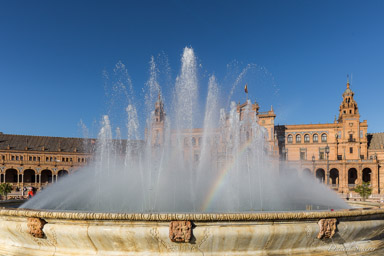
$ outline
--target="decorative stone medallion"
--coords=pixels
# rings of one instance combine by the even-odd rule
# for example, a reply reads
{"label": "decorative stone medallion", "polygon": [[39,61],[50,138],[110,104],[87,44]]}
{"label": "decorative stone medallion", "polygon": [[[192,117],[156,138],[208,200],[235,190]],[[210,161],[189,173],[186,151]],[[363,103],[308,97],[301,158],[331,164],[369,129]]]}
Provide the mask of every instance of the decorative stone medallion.
{"label": "decorative stone medallion", "polygon": [[331,219],[320,219],[318,223],[320,228],[320,231],[317,237],[318,239],[322,239],[323,237],[328,238],[332,238],[334,235],[336,231],[337,218],[333,218]]}
{"label": "decorative stone medallion", "polygon": [[44,219],[38,218],[28,218],[27,227],[28,225],[29,233],[34,237],[39,238],[43,238],[45,235],[43,231],[43,228],[46,223],[47,223]]}
{"label": "decorative stone medallion", "polygon": [[171,221],[169,229],[169,236],[171,241],[174,242],[181,242],[187,243],[191,240],[192,234],[192,225],[191,221]]}

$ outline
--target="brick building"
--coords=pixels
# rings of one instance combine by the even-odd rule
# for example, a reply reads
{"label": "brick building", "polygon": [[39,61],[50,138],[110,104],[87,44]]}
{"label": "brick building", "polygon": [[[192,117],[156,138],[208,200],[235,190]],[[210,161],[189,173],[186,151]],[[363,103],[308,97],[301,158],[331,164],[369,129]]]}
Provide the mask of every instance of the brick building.
{"label": "brick building", "polygon": [[342,95],[343,99],[340,105],[338,118],[331,123],[319,124],[285,125],[276,126],[275,128],[281,157],[289,162],[297,171],[309,173],[336,190],[340,193],[348,193],[353,192],[353,188],[357,185],[363,182],[370,182],[373,189],[373,194],[384,194],[384,172],[383,168],[384,160],[384,133],[379,133],[369,134],[367,131],[368,127],[367,120],[361,121],[357,103],[354,98],[354,94],[348,81],[347,87]]}
{"label": "brick building", "polygon": [[[331,123],[322,124],[278,125],[274,123],[276,115],[272,107],[269,111],[259,113],[259,105],[255,102],[251,107],[251,115],[255,116],[258,123],[265,128],[268,148],[275,161],[286,161],[291,167],[290,171],[297,171],[300,175],[308,173],[343,194],[353,193],[354,187],[364,181],[371,183],[374,195],[384,194],[384,133],[369,134],[367,120],[361,122],[357,103],[354,98],[354,94],[348,81],[339,110],[339,117]],[[0,133],[0,182],[10,183],[16,188],[27,186],[39,188],[58,181],[62,176],[70,174],[87,164],[92,157],[95,150],[96,139],[67,138],[17,135],[13,135]],[[154,121],[151,128],[151,134],[153,146],[163,143],[165,112],[160,96],[155,106]],[[182,131],[186,144],[191,143],[195,160],[199,158],[199,149],[202,138],[202,128]],[[237,105],[237,110],[241,119],[247,103]]]}

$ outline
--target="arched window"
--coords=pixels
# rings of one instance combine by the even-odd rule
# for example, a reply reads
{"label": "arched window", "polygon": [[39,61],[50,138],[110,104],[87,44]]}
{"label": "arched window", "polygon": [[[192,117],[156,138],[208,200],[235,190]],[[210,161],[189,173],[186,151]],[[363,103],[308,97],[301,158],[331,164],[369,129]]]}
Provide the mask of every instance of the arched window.
{"label": "arched window", "polygon": [[318,134],[314,134],[313,137],[313,142],[318,142]]}
{"label": "arched window", "polygon": [[321,136],[321,141],[323,142],[327,142],[327,136],[324,132]]}
{"label": "arched window", "polygon": [[326,182],[325,181],[325,172],[324,170],[320,168],[321,169],[317,169],[316,172],[316,178],[322,183]]}
{"label": "arched window", "polygon": [[288,143],[292,143],[293,141],[293,136],[291,134],[287,136],[287,141]]}
{"label": "arched window", "polygon": [[301,143],[301,135],[297,134],[299,135],[296,135],[296,143]]}
{"label": "arched window", "polygon": [[364,168],[362,174],[363,174],[362,177],[363,182],[371,182],[371,176],[372,172],[370,168]]}
{"label": "arched window", "polygon": [[192,139],[192,145],[195,146],[196,146],[196,140],[194,136]]}
{"label": "arched window", "polygon": [[330,170],[330,182],[333,186],[334,187],[339,184],[339,171],[335,168],[334,168]]}
{"label": "arched window", "polygon": [[307,134],[305,134],[304,137],[304,141],[305,143],[309,143],[310,141],[310,136]]}

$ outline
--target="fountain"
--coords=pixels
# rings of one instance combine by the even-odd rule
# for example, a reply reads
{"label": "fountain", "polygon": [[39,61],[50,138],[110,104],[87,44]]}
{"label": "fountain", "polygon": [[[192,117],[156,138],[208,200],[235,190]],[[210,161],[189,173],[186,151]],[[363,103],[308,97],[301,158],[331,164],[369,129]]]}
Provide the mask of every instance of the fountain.
{"label": "fountain", "polygon": [[[140,141],[139,116],[132,94],[128,94],[127,118],[128,140],[113,139],[111,123],[108,116],[104,116],[93,163],[41,192],[18,209],[5,208],[0,210],[0,241],[0,254],[15,255],[180,255],[250,255],[265,254],[282,255],[289,254],[338,255],[342,251],[357,255],[383,252],[384,213],[381,209],[361,210],[352,209],[333,192],[312,177],[284,170],[282,164],[273,156],[266,138],[274,135],[258,124],[255,106],[248,100],[241,106],[232,102],[228,111],[219,107],[219,87],[215,76],[210,76],[204,114],[199,116],[198,84],[195,55],[191,48],[184,48],[181,71],[176,80],[172,103],[173,111],[166,113],[161,89],[158,82],[155,61],[151,60],[150,78],[147,84],[146,105],[147,109],[145,141]],[[193,129],[201,118],[204,124],[202,129]],[[116,68],[124,69],[121,63]]]}

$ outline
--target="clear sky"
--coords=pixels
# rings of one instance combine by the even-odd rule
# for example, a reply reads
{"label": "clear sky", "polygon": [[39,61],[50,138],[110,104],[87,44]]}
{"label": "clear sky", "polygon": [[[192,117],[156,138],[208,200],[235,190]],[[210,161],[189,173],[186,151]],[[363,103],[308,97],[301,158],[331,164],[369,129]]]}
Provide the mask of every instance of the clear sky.
{"label": "clear sky", "polygon": [[144,101],[142,89],[149,76],[149,63],[151,56],[168,61],[170,69],[169,76],[173,82],[180,69],[180,58],[184,47],[189,46],[193,48],[198,59],[200,94],[204,94],[209,75],[215,74],[224,94],[233,86],[234,80],[249,63],[252,69],[240,82],[232,99],[236,101],[244,101],[243,85],[248,82],[249,96],[260,103],[262,111],[267,111],[272,104],[277,115],[276,124],[328,123],[333,121],[342,100],[341,96],[345,88],[347,74],[351,74],[351,88],[355,94],[362,120],[368,120],[368,132],[384,132],[383,112],[384,76],[384,1],[201,1],[10,1],[0,0],[0,121],[0,131],[4,133],[72,137],[82,136],[79,124],[81,119],[93,134],[97,134],[97,126],[107,108],[103,71],[112,72],[119,60],[124,64],[131,79],[137,101]]}

